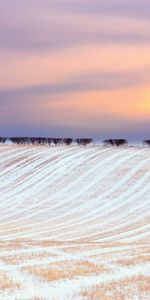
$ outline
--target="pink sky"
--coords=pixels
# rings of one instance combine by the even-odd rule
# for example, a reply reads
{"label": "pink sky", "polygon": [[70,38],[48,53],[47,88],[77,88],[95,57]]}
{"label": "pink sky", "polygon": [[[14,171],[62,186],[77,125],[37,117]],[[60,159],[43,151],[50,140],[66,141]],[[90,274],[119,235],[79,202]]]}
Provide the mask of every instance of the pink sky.
{"label": "pink sky", "polygon": [[58,0],[45,1],[23,0],[7,0],[6,3],[0,3],[0,57],[1,61],[0,84],[0,135],[37,135],[78,136],[82,135],[97,138],[112,136],[122,136],[134,139],[148,137],[150,126],[150,17],[150,3],[146,0],[125,0],[112,0],[88,1],[80,0],[76,1]]}

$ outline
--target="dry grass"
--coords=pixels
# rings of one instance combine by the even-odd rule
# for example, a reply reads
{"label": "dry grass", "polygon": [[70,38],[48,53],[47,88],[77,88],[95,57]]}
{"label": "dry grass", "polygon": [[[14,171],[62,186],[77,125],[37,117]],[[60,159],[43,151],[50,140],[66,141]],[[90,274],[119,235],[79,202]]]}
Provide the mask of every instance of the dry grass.
{"label": "dry grass", "polygon": [[46,247],[59,246],[63,246],[64,244],[64,242],[54,241],[44,240],[46,241],[40,241],[42,242],[37,241],[38,245],[42,247]]}
{"label": "dry grass", "polygon": [[125,266],[133,266],[138,264],[142,264],[145,263],[143,264],[150,262],[150,255],[139,255],[139,256],[123,259],[119,259],[117,260],[117,264]]}
{"label": "dry grass", "polygon": [[[24,248],[24,246],[23,242],[19,241],[20,240],[16,240],[14,241],[0,241],[0,249],[3,250],[10,251],[12,250]],[[2,227],[2,224],[1,225]]]}
{"label": "dry grass", "polygon": [[[31,299],[27,299],[30,300],[45,300],[45,298],[41,297],[35,297]],[[18,298],[18,300],[19,300],[19,299]]]}
{"label": "dry grass", "polygon": [[81,296],[87,300],[124,300],[133,299],[136,295],[138,300],[139,299],[144,299],[144,297],[149,296],[150,296],[150,280],[147,278],[141,275],[130,279],[117,281],[112,281],[112,283],[97,285],[94,288],[90,289],[84,290],[81,292]]}
{"label": "dry grass", "polygon": [[93,263],[86,261],[65,261],[61,262],[57,262],[45,267],[35,267],[37,266],[23,268],[23,271],[26,271],[47,281],[52,281],[64,279],[71,279],[78,276],[84,276],[100,274],[104,273],[109,271],[109,269],[102,265],[97,265]]}
{"label": "dry grass", "polygon": [[2,271],[0,271],[0,290],[16,289],[20,289],[21,288],[21,284],[18,282],[13,281],[13,279],[12,279],[8,276],[6,272]]}
{"label": "dry grass", "polygon": [[[26,299],[29,300],[44,300],[48,298],[38,297],[33,297],[31,298]],[[15,300],[20,300],[20,298],[15,298]]]}
{"label": "dry grass", "polygon": [[43,253],[37,254],[39,253],[34,253],[30,255],[28,254],[12,256],[4,256],[0,258],[0,262],[1,261],[5,263],[8,265],[19,265],[25,262],[29,264],[30,266],[30,262],[34,260],[37,261],[42,261],[44,259],[55,258],[57,257],[57,255],[52,253],[48,254],[49,253]]}

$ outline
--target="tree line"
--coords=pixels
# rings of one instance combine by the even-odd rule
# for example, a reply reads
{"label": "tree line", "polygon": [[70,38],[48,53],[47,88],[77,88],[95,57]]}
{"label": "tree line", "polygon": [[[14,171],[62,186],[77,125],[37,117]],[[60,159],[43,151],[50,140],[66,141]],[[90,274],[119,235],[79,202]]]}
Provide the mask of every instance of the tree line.
{"label": "tree line", "polygon": [[[0,143],[4,144],[7,140],[8,140],[15,144],[20,145],[30,144],[33,145],[51,145],[53,144],[57,146],[58,145],[65,145],[69,146],[70,145],[74,142],[79,145],[81,146],[85,146],[94,143],[94,140],[91,138],[79,138],[75,139],[69,138],[58,138],[34,137],[9,137],[11,138],[4,137],[0,137]],[[103,141],[103,144],[106,146],[118,146],[116,147],[128,145],[128,141],[125,139],[107,139]],[[143,144],[146,145],[150,146],[150,141],[149,139],[143,141]]]}
{"label": "tree line", "polygon": [[84,146],[92,143],[93,141],[93,139],[89,138],[78,138],[74,140],[75,139],[69,138],[57,138],[35,137],[9,137],[11,138],[4,137],[0,137],[0,143],[4,143],[3,144],[8,140],[15,144],[19,145],[23,144],[42,145],[50,145],[54,144],[55,145],[70,145],[74,142],[78,144],[78,145],[82,145]]}

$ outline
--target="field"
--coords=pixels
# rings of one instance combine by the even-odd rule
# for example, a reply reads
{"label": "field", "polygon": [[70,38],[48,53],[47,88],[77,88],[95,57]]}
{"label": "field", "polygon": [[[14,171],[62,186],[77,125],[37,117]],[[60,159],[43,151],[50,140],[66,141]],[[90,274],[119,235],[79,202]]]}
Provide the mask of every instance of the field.
{"label": "field", "polygon": [[91,146],[84,147],[76,146],[28,146],[0,145],[0,300],[150,300],[150,148],[134,146],[119,147]]}

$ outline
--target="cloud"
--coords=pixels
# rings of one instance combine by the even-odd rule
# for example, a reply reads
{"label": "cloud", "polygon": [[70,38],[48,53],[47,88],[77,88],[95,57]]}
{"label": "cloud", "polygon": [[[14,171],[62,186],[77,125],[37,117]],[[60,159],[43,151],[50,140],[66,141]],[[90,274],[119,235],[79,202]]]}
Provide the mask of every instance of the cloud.
{"label": "cloud", "polygon": [[34,134],[38,131],[42,135],[49,132],[49,127],[56,136],[58,132],[68,135],[75,135],[79,132],[96,136],[108,133],[124,133],[130,130],[131,134],[146,133],[149,126],[149,109],[142,105],[142,113],[138,105],[140,90],[147,86],[149,92],[150,64],[150,0],[36,0],[8,0],[0,2],[0,55],[1,61],[0,84],[0,129],[4,132],[23,134]]}
{"label": "cloud", "polygon": [[88,0],[71,0],[73,1],[67,0],[56,0],[55,3],[56,7],[62,10],[63,11],[64,10],[68,12],[73,12],[78,14],[81,13],[88,14],[88,15],[92,14],[97,15],[106,14],[118,16],[125,16],[137,18],[148,19],[149,21],[150,15],[150,4],[149,0],[96,0],[92,0],[94,1]]}
{"label": "cloud", "polygon": [[52,53],[38,53],[19,54],[9,53],[6,51],[0,52],[1,60],[0,87],[8,89],[28,86],[39,85],[47,83],[58,83],[67,81],[68,79],[86,76],[90,76],[90,74],[108,73],[115,72],[131,72],[134,70],[146,70],[146,68],[150,67],[150,45],[148,46],[142,45],[138,47],[134,46],[119,46],[114,45],[104,46],[103,47],[96,44],[90,44],[86,46],[75,47],[63,50],[64,51],[55,51]]}
{"label": "cloud", "polygon": [[135,4],[135,0],[127,1],[116,1],[112,0],[102,1],[65,1],[67,0],[59,1],[29,1],[21,0],[23,1],[14,0],[12,6],[12,1],[8,0],[5,2],[0,2],[0,38],[1,42],[0,47],[2,49],[10,49],[10,51],[21,51],[23,52],[30,51],[34,52],[47,51],[64,48],[77,45],[82,45],[92,43],[107,44],[112,43],[126,43],[131,44],[150,43],[150,25],[149,18],[133,19],[131,12],[137,12],[142,13],[144,10],[147,15],[150,10],[146,1],[142,2],[137,0]]}
{"label": "cloud", "polygon": [[104,72],[85,74],[81,74],[78,76],[70,78],[62,82],[47,84],[42,84],[29,86],[21,88],[9,89],[0,89],[0,103],[1,107],[4,106],[19,105],[23,102],[29,100],[27,99],[32,99],[32,101],[36,101],[36,96],[41,102],[43,96],[49,96],[49,101],[56,101],[56,97],[54,99],[53,96],[57,96],[64,94],[66,95],[68,94],[95,91],[102,91],[107,90],[105,91],[120,89],[120,88],[139,87],[140,85],[147,84],[147,80],[150,76],[150,69],[146,68],[148,69],[140,70],[136,71]]}
{"label": "cloud", "polygon": [[[139,70],[130,72],[105,72],[94,74],[82,74],[82,76],[74,77],[68,79],[63,82],[29,86],[24,88],[6,89],[0,90],[0,130],[1,134],[12,135],[58,135],[62,136],[83,134],[86,136],[91,135],[96,138],[98,137],[98,131],[101,136],[120,134],[129,131],[131,136],[133,132],[140,133],[147,132],[147,128],[141,127],[138,124],[149,124],[149,120],[150,112],[143,106],[145,97],[145,91],[144,86],[146,83],[145,78],[145,74],[150,75],[150,70]],[[142,90],[143,96],[140,96]]]}

